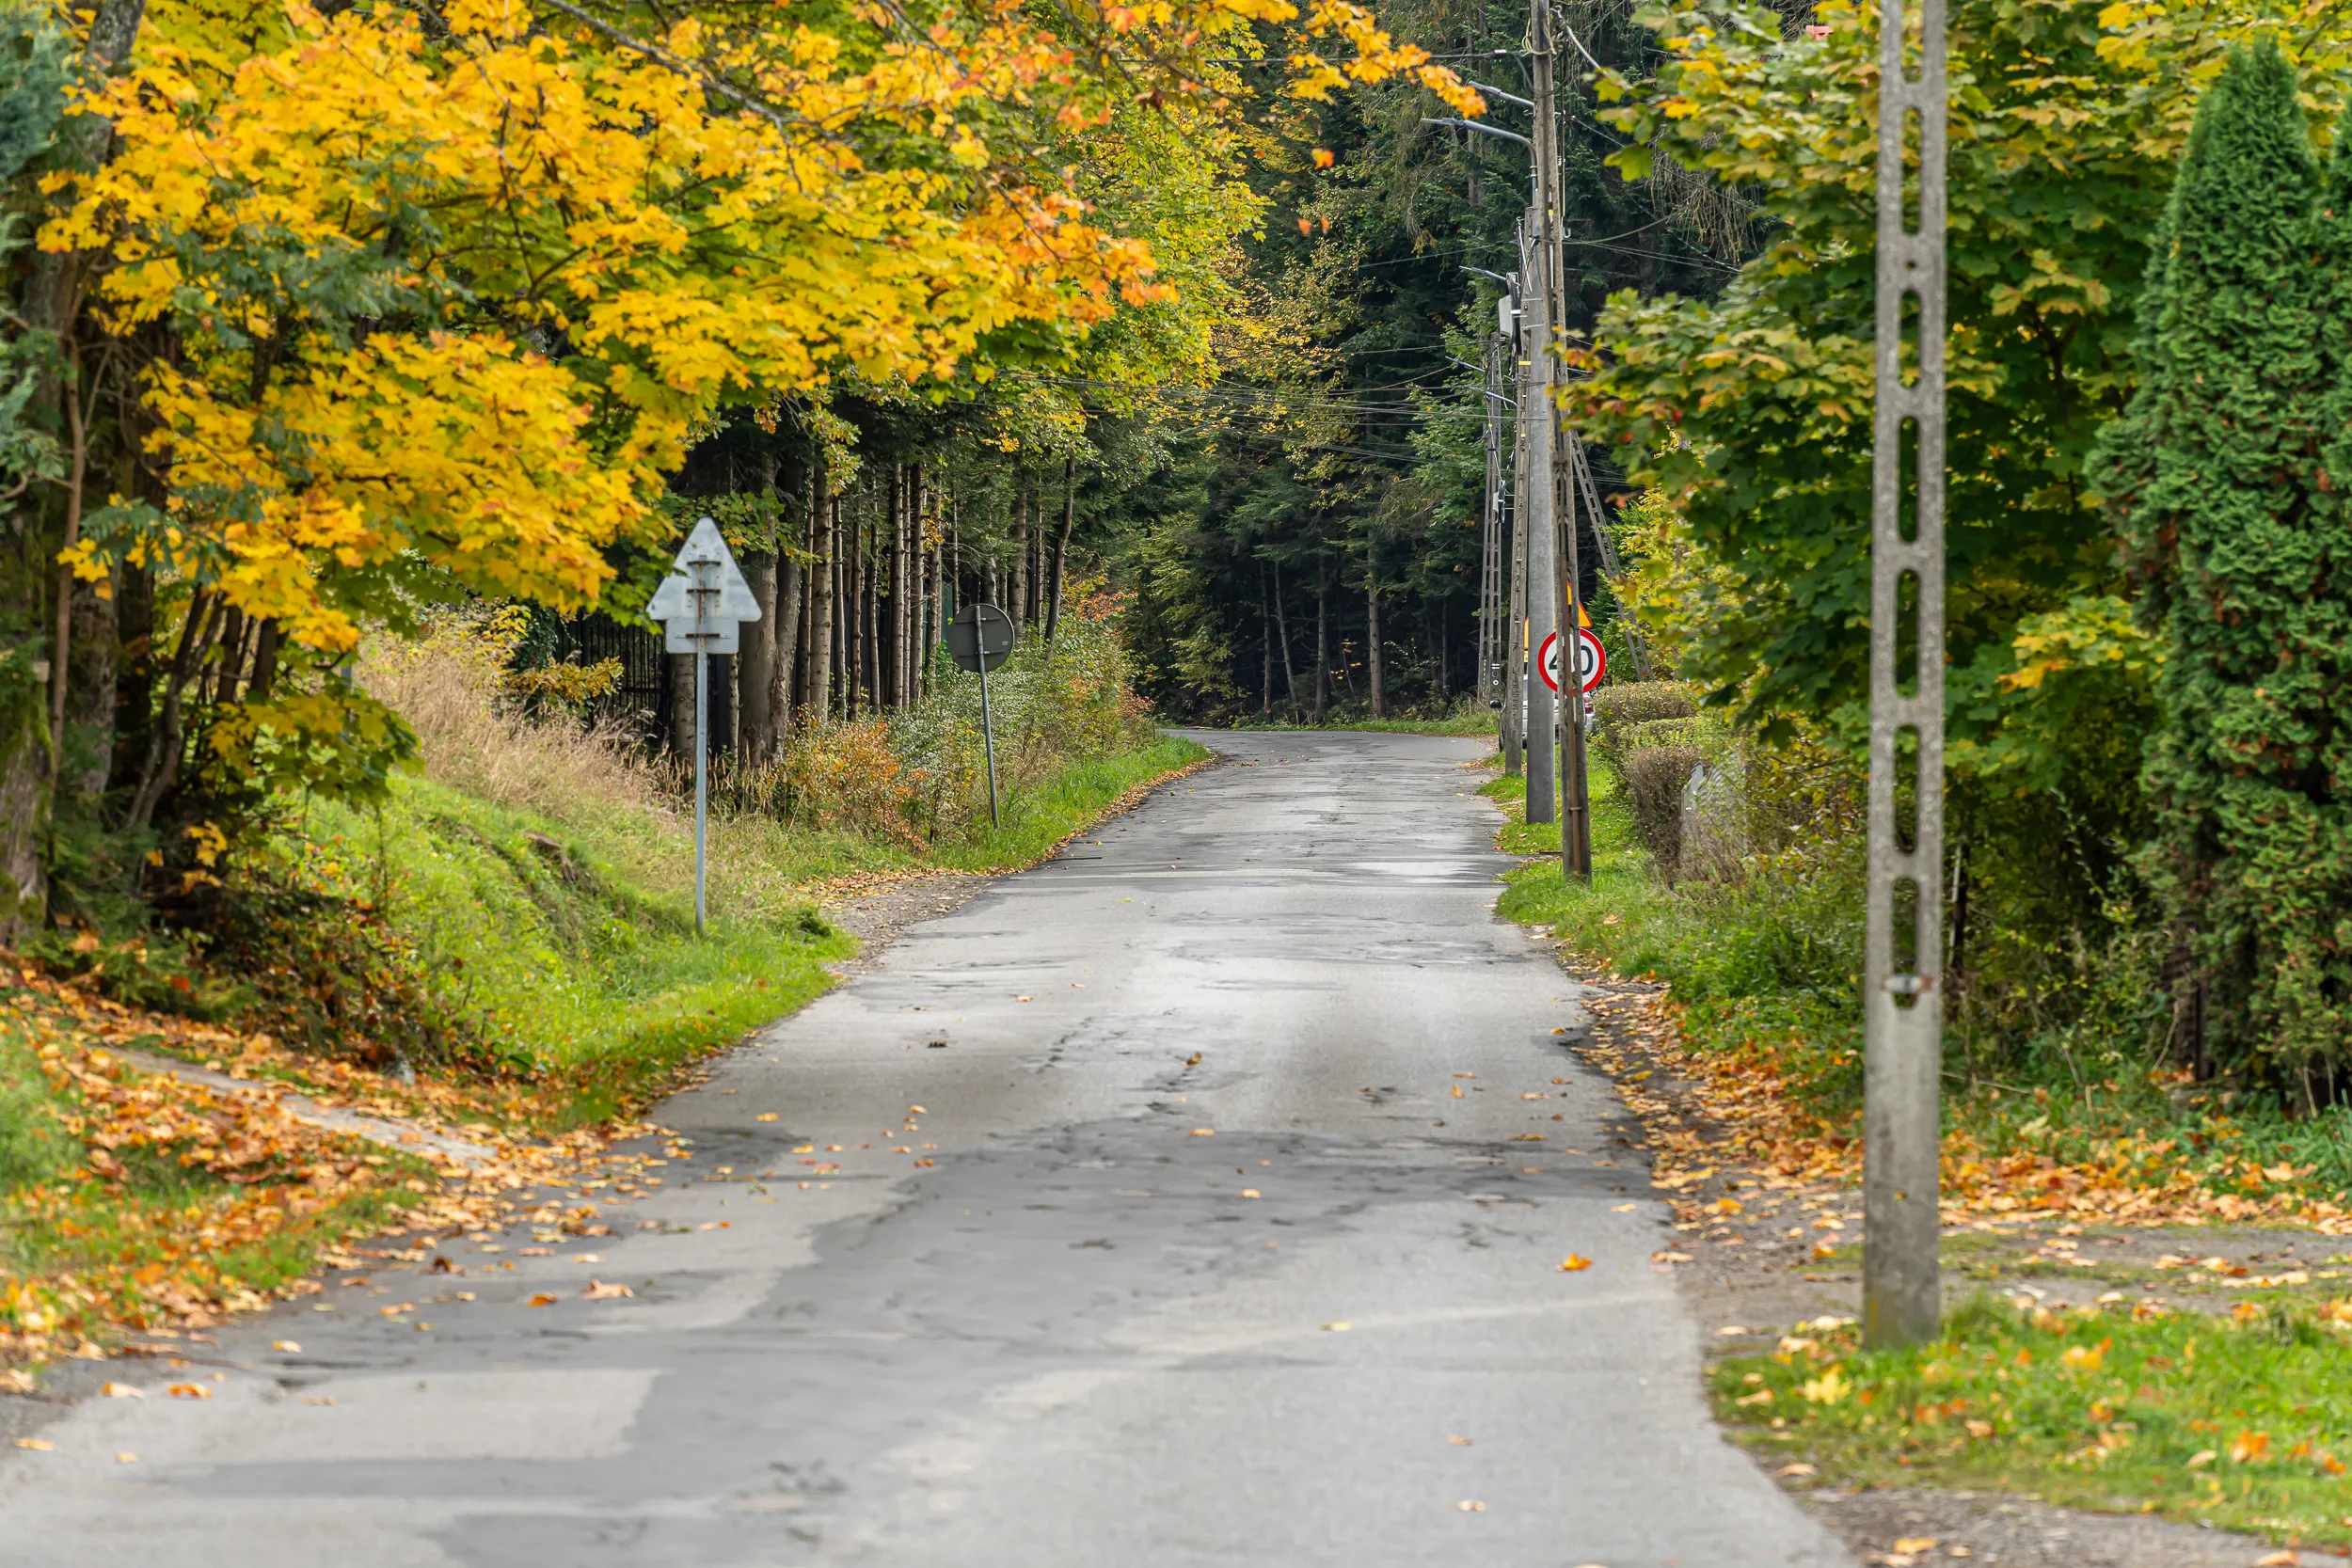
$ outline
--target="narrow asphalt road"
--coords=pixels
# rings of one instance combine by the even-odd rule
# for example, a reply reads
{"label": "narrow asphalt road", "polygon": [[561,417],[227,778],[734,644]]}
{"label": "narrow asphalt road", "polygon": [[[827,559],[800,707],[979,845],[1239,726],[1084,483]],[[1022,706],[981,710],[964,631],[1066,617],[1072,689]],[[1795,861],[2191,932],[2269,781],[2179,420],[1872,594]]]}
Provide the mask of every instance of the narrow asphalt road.
{"label": "narrow asphalt road", "polygon": [[[695,1149],[657,1196],[627,1211],[595,1265],[450,1243],[463,1280],[395,1270],[222,1332],[219,1356],[245,1364],[202,1401],[93,1399],[46,1432],[56,1450],[0,1458],[0,1564],[187,1568],[884,1564],[942,1568],[1176,1568],[1180,1565],[1690,1568],[1851,1562],[1708,1424],[1698,1385],[1699,1334],[1649,1255],[1669,1236],[1612,1092],[1565,1049],[1581,1017],[1571,981],[1496,917],[1495,810],[1475,795],[1478,743],[1403,735],[1203,736],[1231,758],[896,943],[860,975],[721,1063],[711,1082],[659,1112]],[[392,1302],[475,1292],[425,1307],[430,1333],[371,1309],[383,1287]],[[580,1300],[589,1275],[631,1285],[630,1299]]]}

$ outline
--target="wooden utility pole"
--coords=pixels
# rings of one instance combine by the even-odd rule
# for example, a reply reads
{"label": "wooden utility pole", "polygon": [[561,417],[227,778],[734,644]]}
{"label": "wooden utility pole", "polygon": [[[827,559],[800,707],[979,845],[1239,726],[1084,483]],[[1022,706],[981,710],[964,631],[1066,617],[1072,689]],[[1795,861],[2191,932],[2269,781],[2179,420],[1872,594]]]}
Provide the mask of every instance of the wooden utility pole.
{"label": "wooden utility pole", "polygon": [[[1889,0],[1881,9],[1877,228],[1867,887],[1864,985],[1866,1022],[1864,1336],[1871,1346],[1899,1346],[1931,1339],[1940,1323],[1939,1212],[1943,934],[1941,885],[1945,637],[1944,401],[1946,311],[1946,0]],[[1916,596],[1912,692],[1902,690],[1899,632],[1906,575]],[[1906,230],[1905,131],[1915,114],[1918,138],[1917,230]],[[1915,529],[1905,540],[1902,448],[1907,421],[1916,436]],[[1903,324],[1907,300],[1916,311],[1916,379],[1904,383]],[[1918,76],[1907,74],[1906,14],[1915,6],[1921,22]],[[1898,807],[1906,792],[1913,801],[1911,832],[1903,833]],[[1914,768],[1912,790],[1899,789],[1899,772]]]}
{"label": "wooden utility pole", "polygon": [[[1531,0],[1529,40],[1535,197],[1531,221],[1527,292],[1541,327],[1530,356],[1538,407],[1527,412],[1527,427],[1537,436],[1530,449],[1530,496],[1541,515],[1530,520],[1531,544],[1544,558],[1531,561],[1531,581],[1543,587],[1530,595],[1540,624],[1532,629],[1534,649],[1540,651],[1548,635],[1557,635],[1560,674],[1557,726],[1563,861],[1565,874],[1589,880],[1591,866],[1582,707],[1572,644],[1579,623],[1579,552],[1573,504],[1559,508],[1566,470],[1552,390],[1557,379],[1553,341],[1565,313],[1560,147],[1556,99],[1555,41],[1548,0]],[[1530,752],[1528,821],[1549,820],[1553,751],[1544,746],[1545,817],[1535,816],[1535,751]],[[1528,683],[1551,721],[1554,692],[1538,678]],[[1551,739],[1555,732],[1530,715],[1531,738]],[[1565,542],[1565,562],[1555,551],[1555,541]]]}

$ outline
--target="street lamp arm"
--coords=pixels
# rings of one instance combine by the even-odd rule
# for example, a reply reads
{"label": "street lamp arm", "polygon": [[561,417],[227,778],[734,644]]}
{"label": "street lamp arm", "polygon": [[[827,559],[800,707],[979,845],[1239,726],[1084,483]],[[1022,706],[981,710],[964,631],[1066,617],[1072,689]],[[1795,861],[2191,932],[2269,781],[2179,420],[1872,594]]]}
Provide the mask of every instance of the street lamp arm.
{"label": "street lamp arm", "polygon": [[1468,119],[1447,118],[1443,119],[1422,117],[1421,122],[1425,125],[1443,125],[1457,126],[1478,133],[1509,140],[1533,150],[1534,144],[1530,139],[1511,132]]}
{"label": "street lamp arm", "polygon": [[1480,82],[1472,82],[1469,84],[1484,94],[1532,111],[1535,106],[1533,102]]}

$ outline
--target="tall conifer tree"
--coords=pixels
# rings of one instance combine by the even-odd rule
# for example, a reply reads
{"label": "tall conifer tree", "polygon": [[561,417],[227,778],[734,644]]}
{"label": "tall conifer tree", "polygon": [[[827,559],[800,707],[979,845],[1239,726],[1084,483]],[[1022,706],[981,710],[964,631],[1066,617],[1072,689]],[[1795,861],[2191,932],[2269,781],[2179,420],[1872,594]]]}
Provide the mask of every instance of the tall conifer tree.
{"label": "tall conifer tree", "polygon": [[2140,862],[2206,986],[2206,1045],[2217,1062],[2277,1079],[2303,1078],[2318,1060],[2352,1050],[2352,529],[2347,531],[2340,436],[2351,293],[2341,285],[2351,226],[2327,212],[2293,70],[2273,45],[2234,52],[2199,109],[2139,309],[2143,380],[2124,417],[2105,430],[2093,467],[2142,592],[2142,618],[2163,640],[2162,725],[2147,745],[2146,768],[2158,827]]}

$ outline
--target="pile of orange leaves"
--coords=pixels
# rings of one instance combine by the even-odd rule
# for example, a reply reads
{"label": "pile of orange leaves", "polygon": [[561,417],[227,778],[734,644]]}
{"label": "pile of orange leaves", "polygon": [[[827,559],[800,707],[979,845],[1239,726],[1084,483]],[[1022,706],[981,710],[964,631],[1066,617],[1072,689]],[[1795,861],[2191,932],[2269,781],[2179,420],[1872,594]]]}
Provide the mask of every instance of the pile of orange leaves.
{"label": "pile of orange leaves", "polygon": [[[1799,1104],[1772,1043],[1755,1039],[1738,1051],[1692,1051],[1683,1042],[1680,1006],[1666,993],[1617,993],[1621,1000],[1595,1000],[1594,1009],[1604,1024],[1588,1054],[1613,1076],[1625,1103],[1643,1120],[1655,1152],[1655,1184],[1673,1192],[1695,1188],[1734,1165],[1764,1175],[1775,1188],[1848,1186],[1859,1180],[1863,1149],[1854,1120],[1829,1120]],[[2352,1211],[2299,1189],[2312,1168],[2242,1161],[2225,1168],[2197,1165],[2173,1142],[2128,1136],[2093,1140],[2086,1158],[2063,1159],[2029,1149],[1993,1156],[1964,1131],[1950,1131],[1944,1139],[1942,1200],[1944,1224],[1991,1229],[2045,1219],[2122,1226],[2175,1226],[2217,1223],[2296,1226],[2333,1235],[2352,1233]],[[1700,1219],[1699,1204],[1683,1203],[1681,1220]]]}
{"label": "pile of orange leaves", "polygon": [[[346,1247],[370,1233],[451,1234],[506,1223],[529,1188],[575,1177],[611,1139],[643,1131],[628,1125],[537,1143],[508,1138],[482,1120],[483,1102],[448,1085],[405,1085],[356,1069],[293,1058],[269,1039],[97,999],[0,953],[0,1031],[30,1050],[66,1159],[45,1179],[0,1194],[0,1235],[14,1251],[0,1251],[0,1364],[38,1362],[58,1354],[100,1356],[127,1331],[197,1333],[232,1314],[318,1289],[301,1277],[312,1265],[357,1262]],[[405,1119],[420,1153],[320,1126],[317,1108],[331,1103]],[[234,1087],[197,1082],[142,1065],[145,1051],[235,1072]],[[421,1152],[427,1132],[447,1132],[481,1152],[464,1161]],[[274,1077],[298,1068],[320,1085],[302,1095]]]}

